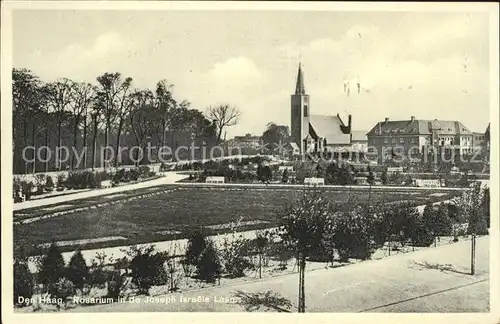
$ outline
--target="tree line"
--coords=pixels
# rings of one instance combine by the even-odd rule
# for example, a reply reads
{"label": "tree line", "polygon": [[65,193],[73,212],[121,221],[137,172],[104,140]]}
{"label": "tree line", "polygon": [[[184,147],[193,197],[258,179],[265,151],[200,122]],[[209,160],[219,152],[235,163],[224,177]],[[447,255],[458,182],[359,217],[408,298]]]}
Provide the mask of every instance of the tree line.
{"label": "tree line", "polygon": [[[118,156],[119,147],[137,146],[144,149],[148,143],[156,147],[168,146],[173,150],[180,145],[188,146],[193,142],[211,147],[221,142],[224,131],[238,122],[240,113],[236,107],[228,105],[209,106],[204,112],[191,107],[190,101],[174,99],[173,89],[174,85],[165,80],[158,81],[154,90],[134,88],[132,77],[127,77],[118,72],[103,74],[97,77],[95,83],[79,82],[64,78],[51,82],[44,82],[31,70],[23,68],[14,68],[12,72],[13,88],[13,119],[14,173],[26,173],[67,169],[101,167],[96,163],[102,159],[100,147],[113,146],[114,156],[106,156],[116,167],[120,157],[127,164],[127,156]],[[55,148],[63,146],[73,148],[69,151],[70,155],[66,161],[57,163],[54,154]],[[45,149],[40,151],[39,158],[44,160],[33,163],[35,152],[29,149],[26,153],[27,163],[23,157],[23,149],[29,146],[50,148],[52,156]],[[77,152],[81,154],[82,162],[77,166]]]}

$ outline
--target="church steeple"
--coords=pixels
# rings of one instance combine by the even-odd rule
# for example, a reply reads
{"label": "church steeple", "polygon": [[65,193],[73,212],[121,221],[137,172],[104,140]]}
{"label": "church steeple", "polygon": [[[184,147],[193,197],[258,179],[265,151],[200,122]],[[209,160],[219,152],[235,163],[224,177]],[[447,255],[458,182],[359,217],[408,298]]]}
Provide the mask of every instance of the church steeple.
{"label": "church steeple", "polygon": [[303,75],[301,67],[301,63],[299,62],[298,72],[296,84],[295,94],[298,95],[304,95],[306,94],[304,84]]}

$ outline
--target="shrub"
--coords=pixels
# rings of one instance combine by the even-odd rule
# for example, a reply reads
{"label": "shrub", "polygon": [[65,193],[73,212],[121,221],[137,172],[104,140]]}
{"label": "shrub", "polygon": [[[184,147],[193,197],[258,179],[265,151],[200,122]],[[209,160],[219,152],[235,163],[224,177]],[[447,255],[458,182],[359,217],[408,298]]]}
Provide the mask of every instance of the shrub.
{"label": "shrub", "polygon": [[214,245],[213,241],[207,241],[207,245],[201,254],[199,260],[197,264],[196,274],[198,279],[211,283],[215,283],[216,279],[220,278],[222,268],[218,252]]}
{"label": "shrub", "polygon": [[125,174],[125,169],[121,168],[123,169],[120,169],[113,175],[112,180],[113,183],[117,184],[121,182]]}
{"label": "shrub", "polygon": [[57,186],[56,190],[58,191],[62,191],[63,190],[65,186],[66,178],[64,174],[63,173],[59,173],[57,176]]}
{"label": "shrub", "polygon": [[283,171],[282,178],[282,183],[288,183],[289,178],[288,169],[286,169]]}
{"label": "shrub", "polygon": [[[59,298],[63,300],[65,306],[66,306],[68,298],[74,296],[75,292],[75,288],[73,282],[72,282],[68,279],[64,277],[62,277],[58,279],[58,281],[53,285],[52,285],[50,290],[49,291],[50,295],[55,298]],[[59,307],[61,305],[57,305],[59,309]]]}
{"label": "shrub", "polygon": [[131,247],[129,255],[134,256],[130,262],[130,267],[132,274],[132,280],[138,287],[140,293],[148,295],[149,293],[149,288],[154,285],[161,285],[166,283],[168,276],[164,266],[168,256],[166,253],[156,251],[153,245],[144,248],[136,247]]}
{"label": "shrub", "polygon": [[[138,168],[134,168],[136,169],[131,169],[129,172],[129,177],[131,181],[136,181],[140,178],[138,177],[143,177],[143,176]],[[146,175],[145,177],[147,177]]]}
{"label": "shrub", "polygon": [[231,239],[224,238],[222,245],[221,253],[221,257],[225,271],[233,278],[239,277],[243,277],[245,274],[245,270],[253,268],[252,263],[244,256],[248,254],[247,249],[247,240],[243,239],[242,235],[236,237],[234,231]]}
{"label": "shrub", "polygon": [[361,206],[351,210],[345,206],[336,214],[329,218],[327,229],[327,234],[329,231],[333,245],[337,250],[341,261],[346,261],[350,258],[355,258],[364,260],[369,259],[372,253],[374,252],[372,243],[375,239],[375,232],[373,229],[373,219]]}
{"label": "shrub", "polygon": [[82,251],[76,251],[71,258],[67,268],[67,278],[74,283],[75,288],[79,289],[83,291],[84,286],[89,275],[89,269],[81,252]]}
{"label": "shrub", "polygon": [[46,182],[46,178],[44,174],[36,174],[35,176],[36,194],[38,194],[39,195],[44,193],[44,190]]}
{"label": "shrub", "polygon": [[14,283],[13,291],[14,297],[14,305],[25,305],[25,303],[21,303],[21,298],[28,299],[32,297],[34,287],[33,276],[29,270],[28,266],[23,262],[16,261],[14,264],[14,277],[13,275]]}
{"label": "shrub", "polygon": [[46,253],[42,258],[39,271],[39,278],[45,289],[48,289],[59,281],[65,274],[65,264],[61,253],[59,249],[55,243],[52,243]]}
{"label": "shrub", "polygon": [[21,181],[22,192],[25,197],[26,202],[27,201],[31,199],[32,191],[33,187],[33,183],[31,182]]}
{"label": "shrub", "polygon": [[46,179],[45,186],[45,190],[49,192],[53,191],[55,186],[55,185],[51,176],[47,176]]}
{"label": "shrub", "polygon": [[105,269],[106,259],[106,253],[97,253],[96,258],[92,259],[92,263],[89,270],[88,278],[87,283],[92,287],[103,287],[110,278],[111,274],[108,270]]}
{"label": "shrub", "polygon": [[137,170],[138,173],[141,178],[148,178],[152,172],[149,166],[139,166],[139,168]]}
{"label": "shrub", "polygon": [[205,249],[207,245],[207,238],[203,230],[195,230],[189,235],[185,256],[184,263],[188,265],[192,265],[196,266],[199,260],[202,253]]}
{"label": "shrub", "polygon": [[124,290],[125,286],[125,275],[120,273],[120,271],[114,271],[110,273],[110,278],[108,282],[107,283],[107,292],[106,297],[111,298],[116,301],[121,295]]}
{"label": "shrub", "polygon": [[22,182],[18,177],[14,177],[13,184],[13,197],[14,203],[17,203],[22,201]]}

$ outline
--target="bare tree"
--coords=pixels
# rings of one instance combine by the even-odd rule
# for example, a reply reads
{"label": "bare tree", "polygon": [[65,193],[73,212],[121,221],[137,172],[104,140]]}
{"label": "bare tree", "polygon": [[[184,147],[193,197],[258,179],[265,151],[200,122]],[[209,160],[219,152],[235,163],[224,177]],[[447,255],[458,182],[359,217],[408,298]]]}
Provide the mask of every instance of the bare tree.
{"label": "bare tree", "polygon": [[[57,122],[57,146],[60,147],[62,146],[62,136],[61,130],[62,124],[68,108],[73,99],[73,92],[75,88],[75,83],[67,78],[65,78],[49,84],[47,90],[47,96],[53,113],[55,114]],[[57,169],[61,169],[61,160],[59,156],[57,163]]]}
{"label": "bare tree", "polygon": [[[130,111],[128,116],[129,118],[129,125],[136,142],[136,146],[143,147],[145,143],[144,142],[148,135],[151,136],[152,133],[152,129],[151,125],[154,120],[154,96],[152,92],[148,90],[137,90],[130,95]],[[136,151],[137,155],[135,160],[137,164],[139,151]]]}
{"label": "bare tree", "polygon": [[125,113],[127,94],[131,86],[132,78],[128,77],[123,81],[121,73],[117,72],[115,73],[106,73],[96,78],[100,86],[98,94],[100,96],[100,100],[105,126],[105,147],[107,147],[109,143],[109,134],[114,123],[118,118],[117,151],[118,152],[121,128],[125,117]]}
{"label": "bare tree", "polygon": [[[74,118],[73,125],[73,147],[75,150],[77,146],[78,130],[80,125],[83,121],[83,141],[82,146],[84,151],[83,153],[85,157],[84,160],[83,168],[87,167],[86,166],[86,156],[87,128],[88,116],[89,108],[95,98],[96,88],[92,85],[88,83],[77,83],[74,87],[74,91],[72,92],[73,98],[72,102],[69,106]],[[75,151],[71,157],[71,162],[70,167],[74,168]]]}
{"label": "bare tree", "polygon": [[215,123],[216,131],[217,137],[216,135],[217,142],[220,142],[223,131],[228,127],[236,125],[239,121],[240,116],[241,114],[237,107],[226,105],[219,105],[214,107],[210,106],[207,110],[207,118],[211,120]]}

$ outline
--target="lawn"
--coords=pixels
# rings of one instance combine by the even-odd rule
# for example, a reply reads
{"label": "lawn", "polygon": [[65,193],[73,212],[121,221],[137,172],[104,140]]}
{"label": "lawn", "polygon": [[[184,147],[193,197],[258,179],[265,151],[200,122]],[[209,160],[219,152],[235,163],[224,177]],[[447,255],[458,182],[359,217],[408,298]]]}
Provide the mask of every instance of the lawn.
{"label": "lawn", "polygon": [[[85,249],[150,242],[181,238],[185,238],[193,227],[226,224],[241,218],[245,221],[265,221],[261,223],[244,226],[240,230],[271,227],[276,224],[285,206],[298,198],[302,193],[300,189],[281,189],[261,187],[188,187],[176,186],[174,191],[167,192],[133,201],[122,202],[97,208],[14,226],[14,244],[28,246],[55,241],[68,241],[82,239],[112,237],[124,237],[122,240],[88,243],[80,248]],[[448,199],[459,192],[440,191],[443,195],[431,195],[435,189],[413,191],[393,190],[379,190],[372,191],[372,199],[380,199],[384,194],[386,201],[410,200],[416,205],[424,204],[430,198],[434,201]],[[323,188],[325,196],[335,202],[346,201],[350,194],[359,201],[368,201],[368,191],[355,189],[350,192],[343,188]],[[97,197],[84,202],[94,203],[113,199],[104,197]],[[217,230],[213,229],[210,234],[228,231],[227,227]],[[62,247],[63,250],[74,250],[75,246]],[[136,195],[141,192],[134,192],[129,195]],[[73,205],[80,207],[82,202]],[[68,202],[61,207],[67,208]],[[152,191],[149,187],[143,191]]]}

